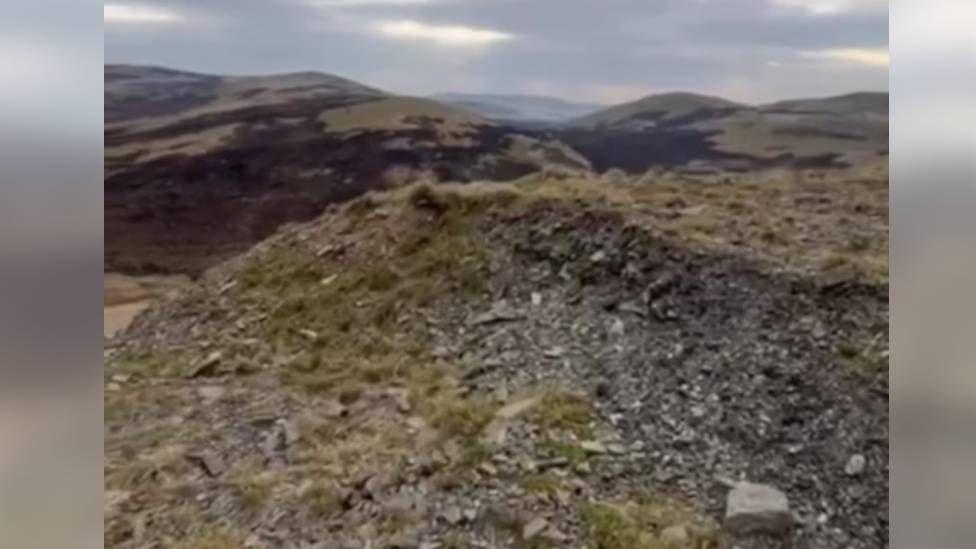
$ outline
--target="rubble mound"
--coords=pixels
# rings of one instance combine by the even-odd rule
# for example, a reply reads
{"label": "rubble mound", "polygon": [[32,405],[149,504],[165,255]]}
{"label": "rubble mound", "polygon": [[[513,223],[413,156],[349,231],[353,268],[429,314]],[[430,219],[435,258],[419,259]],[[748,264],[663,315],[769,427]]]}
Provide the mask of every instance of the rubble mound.
{"label": "rubble mound", "polygon": [[[677,547],[885,547],[888,542],[887,284],[855,273],[843,277],[791,270],[744,254],[667,237],[615,206],[542,192],[532,182],[513,185],[413,186],[331,208],[315,221],[285,228],[246,254],[210,270],[197,284],[151,307],[114,341],[106,362],[106,546],[253,547],[590,547],[605,549]],[[727,528],[723,523],[729,491],[747,481],[767,485],[777,494],[777,529]]]}

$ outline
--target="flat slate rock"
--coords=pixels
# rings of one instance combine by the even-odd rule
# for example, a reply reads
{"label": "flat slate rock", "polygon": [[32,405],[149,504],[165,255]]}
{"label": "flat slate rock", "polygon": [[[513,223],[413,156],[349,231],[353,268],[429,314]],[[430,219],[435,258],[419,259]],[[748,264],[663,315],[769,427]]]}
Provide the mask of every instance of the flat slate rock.
{"label": "flat slate rock", "polygon": [[793,524],[793,518],[789,508],[788,498],[784,493],[773,487],[767,485],[742,482],[735,485],[728,495],[725,520],[725,527],[728,532],[734,535],[775,534],[788,534]]}

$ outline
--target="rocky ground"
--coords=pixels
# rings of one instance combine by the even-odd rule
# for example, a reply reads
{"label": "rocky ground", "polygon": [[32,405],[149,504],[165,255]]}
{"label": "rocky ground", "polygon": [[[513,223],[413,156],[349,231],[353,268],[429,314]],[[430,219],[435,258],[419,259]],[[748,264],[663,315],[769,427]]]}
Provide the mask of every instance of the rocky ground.
{"label": "rocky ground", "polygon": [[[678,547],[885,547],[888,543],[888,271],[877,268],[887,249],[887,182],[791,182],[752,187],[685,187],[624,181],[545,181],[535,177],[514,185],[417,186],[332,208],[316,221],[284,230],[245,255],[211,270],[195,285],[152,306],[115,340],[106,358],[106,547],[589,547],[599,549]],[[769,214],[745,205],[784,203]],[[776,229],[776,238],[751,238]]]}

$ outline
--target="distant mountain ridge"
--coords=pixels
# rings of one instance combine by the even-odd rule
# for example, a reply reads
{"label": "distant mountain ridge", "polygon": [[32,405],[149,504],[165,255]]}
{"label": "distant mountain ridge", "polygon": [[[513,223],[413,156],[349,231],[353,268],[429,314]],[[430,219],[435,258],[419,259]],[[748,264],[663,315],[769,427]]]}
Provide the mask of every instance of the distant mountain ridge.
{"label": "distant mountain ridge", "polygon": [[612,127],[633,121],[660,122],[672,121],[697,112],[716,112],[723,113],[748,108],[748,106],[717,97],[685,92],[671,92],[652,95],[630,102],[610,107],[570,121],[570,125],[581,127]]}
{"label": "distant mountain ridge", "polygon": [[682,92],[653,95],[612,107],[569,121],[566,129],[558,133],[558,138],[582,153],[600,170],[616,167],[633,172],[640,172],[659,165],[679,166],[691,163],[722,169],[746,170],[760,167],[821,168],[841,167],[863,162],[875,162],[886,157],[888,146],[888,93],[861,92],[831,97],[780,101],[765,105],[756,106],[733,102],[722,98]]}
{"label": "distant mountain ridge", "polygon": [[543,96],[516,94],[481,94],[459,93],[441,93],[429,96],[437,100],[470,110],[487,118],[498,120],[558,122],[569,120],[600,109],[601,105],[572,102],[557,98]]}
{"label": "distant mountain ridge", "polygon": [[758,107],[762,110],[830,114],[870,114],[888,116],[889,110],[889,94],[885,92],[856,92],[848,94],[823,98],[815,98],[788,100],[781,101]]}
{"label": "distant mountain ridge", "polygon": [[694,93],[660,94],[590,113],[589,105],[536,96],[443,94],[429,98],[400,96],[341,77],[312,71],[264,76],[218,76],[151,66],[108,65],[104,66],[105,101],[105,269],[131,273],[164,272],[197,273],[259,241],[285,223],[308,220],[320,214],[330,204],[347,201],[366,192],[420,179],[441,181],[512,180],[543,169],[578,171],[619,169],[638,174],[653,168],[742,171],[771,167],[827,169],[886,158],[888,145],[887,94],[859,93],[834,97],[783,101],[757,107]]}
{"label": "distant mountain ridge", "polygon": [[279,102],[301,96],[381,97],[389,94],[344,78],[323,73],[307,71],[264,76],[219,76],[152,66],[116,64],[104,66],[105,90],[105,122],[114,122],[139,117],[174,114],[223,99],[233,98],[254,103]]}
{"label": "distant mountain ridge", "polygon": [[174,272],[196,274],[219,261],[250,247],[285,223],[308,220],[320,214],[330,204],[347,201],[366,192],[419,179],[463,181],[514,179],[550,166],[587,171],[590,163],[571,149],[544,136],[534,138],[498,124],[474,112],[430,99],[398,96],[344,78],[312,71],[265,76],[217,76],[157,67],[107,64],[104,68],[105,98],[105,270],[132,273]]}

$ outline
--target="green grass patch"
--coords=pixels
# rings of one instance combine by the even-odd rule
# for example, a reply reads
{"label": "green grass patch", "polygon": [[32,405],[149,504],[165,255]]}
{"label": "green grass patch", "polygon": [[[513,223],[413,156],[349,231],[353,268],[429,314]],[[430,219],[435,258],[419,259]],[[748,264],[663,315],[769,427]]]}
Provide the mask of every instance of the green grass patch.
{"label": "green grass patch", "polygon": [[343,510],[344,506],[343,498],[339,489],[333,483],[326,481],[316,481],[301,493],[301,499],[318,518],[326,519],[334,516]]}
{"label": "green grass patch", "polygon": [[106,374],[128,374],[155,377],[174,377],[182,375],[189,362],[183,354],[175,352],[163,351],[155,351],[153,352],[127,352],[111,359],[106,366]]}
{"label": "green grass patch", "polygon": [[[691,506],[679,500],[654,493],[644,492],[637,495],[635,500],[622,505],[599,502],[586,505],[581,513],[586,534],[593,549],[712,549],[722,546],[718,527],[709,519],[699,516]],[[683,526],[687,533],[687,539],[681,541],[660,539],[663,531],[671,526]]]}
{"label": "green grass patch", "polygon": [[642,530],[634,519],[624,509],[608,504],[596,503],[585,506],[582,511],[582,518],[586,534],[592,549],[663,549],[668,547],[657,540],[650,534]]}
{"label": "green grass patch", "polygon": [[561,479],[551,474],[539,474],[525,477],[519,482],[522,489],[531,494],[544,495],[548,496],[553,495],[563,489],[563,483]]}
{"label": "green grass patch", "polygon": [[887,372],[889,368],[889,359],[884,351],[887,341],[887,333],[882,333],[870,339],[852,340],[839,344],[836,351],[840,361],[856,374],[870,378]]}
{"label": "green grass patch", "polygon": [[245,508],[251,511],[260,510],[272,497],[275,480],[273,474],[265,471],[256,463],[250,463],[235,468],[229,477],[229,482],[233,486]]}
{"label": "green grass patch", "polygon": [[592,407],[587,399],[583,395],[557,390],[547,390],[543,394],[539,402],[533,409],[531,418],[541,427],[548,429],[559,429],[571,432],[580,437],[589,437],[591,433],[590,423],[593,417]]}
{"label": "green grass patch", "polygon": [[196,534],[174,546],[174,549],[239,549],[244,546],[244,537],[227,529],[217,528],[212,528]]}
{"label": "green grass patch", "polygon": [[539,449],[551,456],[557,458],[565,458],[573,465],[587,461],[589,457],[586,451],[577,444],[560,441],[552,439],[546,439],[539,443]]}
{"label": "green grass patch", "polygon": [[433,400],[426,408],[426,415],[431,419],[431,424],[447,437],[473,438],[479,435],[494,417],[498,407],[488,399],[477,397],[461,397],[456,394],[447,393]]}

